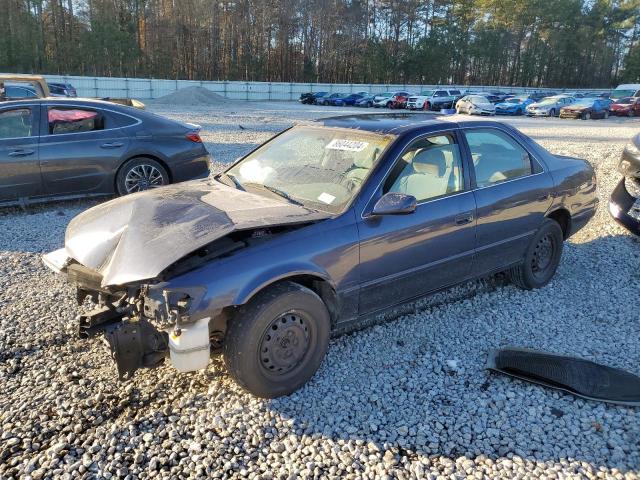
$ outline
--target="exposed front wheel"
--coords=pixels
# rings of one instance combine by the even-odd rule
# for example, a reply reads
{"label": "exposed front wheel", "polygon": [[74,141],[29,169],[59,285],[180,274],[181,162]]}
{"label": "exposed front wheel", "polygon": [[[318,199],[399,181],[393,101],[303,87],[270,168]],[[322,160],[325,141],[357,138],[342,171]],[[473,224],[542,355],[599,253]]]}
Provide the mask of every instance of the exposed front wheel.
{"label": "exposed front wheel", "polygon": [[603,115],[604,120],[605,119],[608,119],[609,117],[609,112],[607,111],[605,111]]}
{"label": "exposed front wheel", "polygon": [[521,109],[517,109],[516,111],[516,115],[518,116],[522,116],[523,114],[523,110]]}
{"label": "exposed front wheel", "polygon": [[330,332],[330,319],[325,303],[312,291],[294,282],[284,282],[261,292],[242,308],[231,322],[225,339],[224,352],[224,360],[230,374],[241,386],[254,395],[265,398],[271,398],[290,394],[305,384],[318,369],[327,350]]}
{"label": "exposed front wheel", "polygon": [[587,113],[582,114],[582,120],[589,120],[591,119],[591,115],[590,112],[585,112]]}
{"label": "exposed front wheel", "polygon": [[551,280],[555,273],[560,262],[563,246],[563,233],[559,224],[555,221],[551,219],[545,219],[542,226],[533,238],[526,252],[523,263],[510,269],[508,274],[512,282],[519,287],[525,289],[534,289],[544,287]]}
{"label": "exposed front wheel", "polygon": [[116,186],[118,194],[124,195],[150,189],[169,184],[170,182],[169,176],[165,168],[158,162],[150,158],[140,157],[127,161],[119,170],[116,177]]}

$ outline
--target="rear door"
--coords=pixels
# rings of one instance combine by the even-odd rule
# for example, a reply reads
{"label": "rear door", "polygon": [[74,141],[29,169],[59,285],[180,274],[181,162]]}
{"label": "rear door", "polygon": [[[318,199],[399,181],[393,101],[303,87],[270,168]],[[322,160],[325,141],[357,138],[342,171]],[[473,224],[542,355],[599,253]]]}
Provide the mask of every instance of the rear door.
{"label": "rear door", "polygon": [[38,158],[39,105],[29,105],[0,108],[0,202],[13,201],[19,198],[36,196],[42,194],[42,184]]}
{"label": "rear door", "polygon": [[41,120],[40,162],[45,192],[50,195],[58,195],[82,193],[110,193],[114,191],[114,177],[116,169],[126,158],[129,140],[117,123],[115,114],[106,109],[79,105],[51,103],[42,107]]}
{"label": "rear door", "polygon": [[552,201],[553,180],[541,163],[512,135],[500,127],[464,128],[463,133],[472,162],[472,167],[475,200],[477,205],[477,256],[474,263],[476,275],[481,275],[507,267],[521,261],[532,237],[541,224]]}

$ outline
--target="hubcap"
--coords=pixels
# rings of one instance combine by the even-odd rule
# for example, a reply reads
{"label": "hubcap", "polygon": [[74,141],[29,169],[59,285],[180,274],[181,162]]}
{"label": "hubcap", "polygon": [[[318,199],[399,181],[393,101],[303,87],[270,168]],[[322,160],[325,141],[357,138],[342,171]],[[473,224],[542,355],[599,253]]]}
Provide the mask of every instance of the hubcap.
{"label": "hubcap", "polygon": [[260,344],[260,357],[261,365],[269,372],[279,375],[288,373],[300,364],[308,351],[310,336],[308,320],[301,315],[293,312],[288,312],[278,317],[272,321],[264,335]]}
{"label": "hubcap", "polygon": [[544,276],[551,265],[553,260],[555,248],[554,242],[551,235],[547,234],[539,240],[534,250],[532,260],[532,271],[535,276]]}
{"label": "hubcap", "polygon": [[164,182],[161,172],[154,166],[146,164],[142,164],[136,166],[129,170],[125,178],[125,188],[128,193],[132,193],[162,186]]}

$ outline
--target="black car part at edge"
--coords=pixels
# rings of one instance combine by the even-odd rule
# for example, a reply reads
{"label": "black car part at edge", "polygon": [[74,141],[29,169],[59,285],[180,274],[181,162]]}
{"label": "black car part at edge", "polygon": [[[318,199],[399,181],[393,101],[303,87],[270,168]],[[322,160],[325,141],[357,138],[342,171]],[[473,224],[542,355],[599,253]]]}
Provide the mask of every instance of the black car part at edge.
{"label": "black car part at edge", "polygon": [[640,377],[623,370],[598,364],[584,359],[559,355],[527,349],[515,348],[504,348],[490,351],[486,368],[533,383],[565,391],[585,399],[627,406],[640,406]]}

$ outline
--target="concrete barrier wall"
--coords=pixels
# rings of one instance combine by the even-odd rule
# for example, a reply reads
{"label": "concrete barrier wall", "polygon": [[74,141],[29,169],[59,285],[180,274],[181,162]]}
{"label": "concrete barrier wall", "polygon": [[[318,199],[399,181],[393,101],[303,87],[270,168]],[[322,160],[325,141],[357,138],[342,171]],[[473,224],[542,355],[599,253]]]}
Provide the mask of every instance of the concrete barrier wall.
{"label": "concrete barrier wall", "polygon": [[[71,83],[82,97],[99,97],[130,98],[145,100],[157,98],[174,92],[182,88],[193,86],[199,86],[231,99],[251,101],[278,100],[297,100],[301,93],[327,91],[332,93],[341,92],[354,93],[362,91],[376,93],[399,90],[405,90],[416,93],[423,90],[440,87],[436,85],[412,85],[394,84],[390,85],[374,84],[349,84],[254,82],[224,81],[196,81],[129,78],[45,75],[47,82],[58,82]],[[553,89],[493,86],[465,86],[458,88],[477,91],[499,90],[519,93],[537,91],[582,91],[578,89]],[[605,91],[610,89],[581,89],[585,91]]]}

